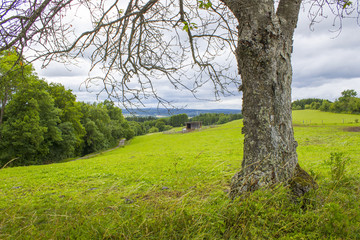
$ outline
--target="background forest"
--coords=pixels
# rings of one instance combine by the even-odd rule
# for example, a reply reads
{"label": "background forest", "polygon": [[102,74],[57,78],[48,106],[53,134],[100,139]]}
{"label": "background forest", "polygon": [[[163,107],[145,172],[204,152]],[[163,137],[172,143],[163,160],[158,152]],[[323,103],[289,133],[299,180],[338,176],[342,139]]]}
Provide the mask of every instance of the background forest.
{"label": "background forest", "polygon": [[0,64],[0,73],[7,76],[1,78],[1,92],[0,149],[0,166],[13,159],[12,165],[19,165],[42,164],[60,161],[64,159],[83,155],[111,147],[116,145],[119,139],[123,138],[130,139],[134,134],[129,125],[123,116],[121,110],[108,101],[101,103],[91,103],[76,102],[76,97],[70,90],[66,90],[61,84],[48,83],[38,77],[31,65],[26,64],[21,61],[15,51],[6,51],[1,53]]}
{"label": "background forest", "polygon": [[324,99],[312,98],[297,100],[292,103],[292,110],[299,110],[310,109],[323,111],[328,112],[342,113],[353,114],[360,114],[360,98],[357,97],[357,92],[354,90],[344,90],[341,94],[341,96],[333,102]]}
{"label": "background forest", "polygon": [[[46,164],[80,156],[117,146],[119,140],[124,138],[128,140],[135,136],[162,131],[167,131],[174,127],[182,127],[190,118],[185,114],[180,114],[158,119],[154,117],[129,117],[125,119],[120,108],[116,107],[113,102],[106,100],[101,103],[91,103],[77,102],[76,97],[71,90],[66,90],[64,86],[60,84],[48,83],[44,80],[39,78],[31,65],[20,59],[18,54],[14,51],[5,51],[0,54],[0,96],[1,100],[0,111],[0,167],[5,165],[10,166],[41,164]],[[242,114],[224,114],[211,113],[201,114],[192,120],[197,121],[203,121],[204,125],[219,124],[242,118]]]}

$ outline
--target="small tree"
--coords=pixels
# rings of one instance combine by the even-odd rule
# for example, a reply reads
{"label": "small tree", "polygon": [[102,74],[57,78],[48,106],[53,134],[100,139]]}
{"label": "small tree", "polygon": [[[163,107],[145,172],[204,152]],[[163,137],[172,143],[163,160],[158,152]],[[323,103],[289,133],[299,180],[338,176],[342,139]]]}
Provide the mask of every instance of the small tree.
{"label": "small tree", "polygon": [[148,131],[148,133],[154,133],[159,132],[159,129],[156,127],[151,127]]}
{"label": "small tree", "polygon": [[2,124],[5,113],[7,103],[11,100],[12,96],[20,86],[24,85],[33,74],[33,69],[31,65],[26,65],[24,60],[18,54],[15,50],[6,50],[1,52],[0,53],[0,125]]}
{"label": "small tree", "polygon": [[321,105],[319,109],[322,111],[329,111],[331,106],[331,102],[327,101],[329,100],[324,100]]}
{"label": "small tree", "polygon": [[50,95],[46,90],[47,83],[36,79],[17,91],[12,100],[8,105],[7,110],[7,120],[3,123],[2,132],[1,151],[4,153],[5,161],[15,157],[20,157],[15,163],[26,165],[30,164],[43,163],[47,161],[53,145],[62,141],[61,130],[57,127],[60,121],[59,116],[60,110],[54,107],[54,102]]}
{"label": "small tree", "polygon": [[158,120],[155,125],[156,129],[157,127],[159,131],[164,131],[165,125],[164,121],[160,121]]}
{"label": "small tree", "polygon": [[357,96],[357,92],[354,90],[343,90],[345,91],[341,92],[342,97],[339,98],[339,100],[341,99],[355,97]]}

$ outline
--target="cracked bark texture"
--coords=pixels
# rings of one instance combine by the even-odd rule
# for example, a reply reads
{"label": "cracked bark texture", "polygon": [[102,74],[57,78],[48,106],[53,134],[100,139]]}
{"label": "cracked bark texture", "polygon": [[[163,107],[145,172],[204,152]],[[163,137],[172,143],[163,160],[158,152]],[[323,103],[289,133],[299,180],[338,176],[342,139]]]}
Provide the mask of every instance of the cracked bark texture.
{"label": "cracked bark texture", "polygon": [[239,89],[243,91],[244,141],[244,154],[241,171],[232,178],[230,196],[233,198],[247,191],[253,191],[266,186],[270,186],[279,183],[288,183],[296,174],[298,161],[296,151],[297,143],[294,138],[292,123],[291,100],[291,88],[292,76],[291,57],[293,41],[293,34],[296,27],[301,0],[281,0],[276,10],[274,6],[274,0],[222,0],[234,14],[239,23],[239,39],[236,53],[239,70],[243,84]]}

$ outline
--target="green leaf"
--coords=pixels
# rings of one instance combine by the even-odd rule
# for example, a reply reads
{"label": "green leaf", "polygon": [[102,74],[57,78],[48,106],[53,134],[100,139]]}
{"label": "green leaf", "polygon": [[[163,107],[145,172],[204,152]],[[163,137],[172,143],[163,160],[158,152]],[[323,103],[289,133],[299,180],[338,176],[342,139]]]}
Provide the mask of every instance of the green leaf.
{"label": "green leaf", "polygon": [[352,5],[352,2],[347,0],[344,0],[343,3],[344,3],[343,8],[344,9]]}
{"label": "green leaf", "polygon": [[208,2],[205,2],[201,0],[199,2],[198,0],[199,8],[202,9],[207,9],[205,10],[209,9],[212,5],[211,1],[209,0],[206,1]]}
{"label": "green leaf", "polygon": [[204,2],[202,1],[197,2],[199,3],[199,7],[200,9],[204,9]]}
{"label": "green leaf", "polygon": [[189,30],[189,26],[188,22],[184,21],[183,24],[184,24],[183,29],[184,31],[188,32]]}
{"label": "green leaf", "polygon": [[206,9],[209,9],[212,5],[212,4],[209,0],[208,2],[205,6]]}

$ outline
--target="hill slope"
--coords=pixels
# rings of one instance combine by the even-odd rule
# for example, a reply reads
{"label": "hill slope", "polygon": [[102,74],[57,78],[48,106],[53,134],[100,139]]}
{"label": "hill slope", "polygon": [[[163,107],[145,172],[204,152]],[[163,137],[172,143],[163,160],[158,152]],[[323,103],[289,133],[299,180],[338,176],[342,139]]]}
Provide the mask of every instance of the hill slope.
{"label": "hill slope", "polygon": [[[227,196],[229,182],[234,173],[241,167],[243,137],[241,133],[242,121],[235,121],[224,125],[186,134],[166,134],[158,133],[135,138],[126,146],[93,158],[64,163],[41,166],[20,167],[0,170],[0,239],[136,239],[178,239],[271,238],[345,238],[350,239],[360,235],[359,225],[360,219],[360,182],[358,173],[360,154],[358,150],[360,139],[360,133],[344,131],[344,127],[355,124],[325,125],[303,125],[295,127],[295,136],[299,144],[298,151],[300,164],[308,171],[317,176],[317,180],[321,187],[318,192],[319,198],[310,198],[312,204],[307,211],[303,211],[301,204],[291,204],[286,196],[286,189],[278,188],[272,191],[257,192],[243,201],[231,202]],[[323,161],[329,158],[329,153],[343,151],[352,159],[348,167],[346,182],[342,181],[334,185],[330,178],[329,168]]]}

